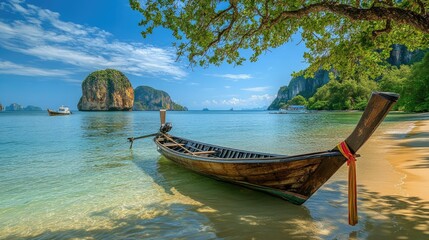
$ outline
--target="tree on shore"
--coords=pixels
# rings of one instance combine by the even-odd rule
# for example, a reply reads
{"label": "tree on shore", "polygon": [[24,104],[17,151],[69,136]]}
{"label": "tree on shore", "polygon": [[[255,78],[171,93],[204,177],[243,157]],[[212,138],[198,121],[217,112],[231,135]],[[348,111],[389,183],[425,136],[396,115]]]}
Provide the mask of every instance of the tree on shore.
{"label": "tree on shore", "polygon": [[417,112],[429,112],[429,53],[425,55],[422,61],[413,65],[411,71],[409,78],[405,80],[404,88],[403,89],[402,94],[404,109],[408,111]]}
{"label": "tree on shore", "polygon": [[[130,6],[142,14],[142,19],[139,24],[143,27],[142,35],[145,37],[153,32],[154,28],[159,27],[170,29],[177,40],[175,44],[179,58],[185,56],[191,65],[202,65],[228,63],[240,64],[247,59],[255,62],[261,54],[272,48],[278,47],[294,38],[299,38],[309,50],[303,57],[311,64],[306,72],[308,76],[320,68],[329,69],[336,69],[343,79],[357,80],[361,77],[377,77],[385,66],[384,61],[389,55],[392,44],[403,44],[410,50],[429,47],[429,2],[419,0],[394,1],[390,0],[324,1],[312,0],[308,1],[298,0],[243,0],[215,1],[211,0],[193,1],[161,0],[130,0]],[[251,50],[251,55],[246,55],[247,51],[241,50]]]}
{"label": "tree on shore", "polygon": [[322,110],[349,110],[354,109],[359,110],[363,110],[367,104],[368,98],[370,95],[372,90],[376,89],[377,85],[375,81],[361,79],[359,83],[357,81],[349,80],[338,81],[336,80],[332,80],[325,85],[319,88],[317,92],[309,99],[309,109]]}
{"label": "tree on shore", "polygon": [[404,92],[406,82],[410,78],[411,72],[411,66],[406,65],[402,65],[399,67],[393,66],[388,68],[383,72],[383,76],[381,78],[378,82],[378,89],[381,91],[392,92],[399,93],[401,96],[398,101],[393,107],[393,110],[408,110],[404,108],[404,103],[405,95],[412,94],[411,92],[407,93]]}
{"label": "tree on shore", "polygon": [[296,95],[296,96],[292,98],[292,99],[287,102],[289,106],[290,105],[302,105],[307,106],[307,101],[304,97],[300,95]]}

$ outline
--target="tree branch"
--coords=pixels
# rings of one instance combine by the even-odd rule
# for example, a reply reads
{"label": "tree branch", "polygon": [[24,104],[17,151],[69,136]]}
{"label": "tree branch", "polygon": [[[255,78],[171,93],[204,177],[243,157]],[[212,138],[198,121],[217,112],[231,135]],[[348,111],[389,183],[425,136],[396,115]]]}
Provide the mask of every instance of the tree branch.
{"label": "tree branch", "polygon": [[374,30],[372,33],[373,38],[375,38],[379,36],[381,34],[385,32],[388,33],[392,30],[391,21],[389,18],[387,21],[386,19],[386,23],[385,28],[378,30]]}
{"label": "tree branch", "polygon": [[429,33],[429,17],[424,14],[420,14],[410,10],[393,7],[381,7],[373,6],[367,9],[363,9],[344,4],[339,4],[335,2],[322,2],[309,5],[297,10],[287,10],[283,12],[275,18],[271,20],[271,24],[275,24],[286,19],[297,18],[297,19],[305,17],[312,13],[325,12],[331,12],[348,18],[351,20],[357,20],[374,21],[389,20],[400,23],[409,25],[414,27],[425,33]]}
{"label": "tree branch", "polygon": [[227,8],[219,12],[212,18],[207,22],[203,28],[205,29],[209,27],[214,21],[218,19],[224,14],[230,10],[234,8],[233,7],[232,5]]}
{"label": "tree branch", "polygon": [[218,18],[230,10],[233,9],[233,11],[230,22],[229,22],[228,26],[227,26],[218,32],[216,38],[212,41],[206,46],[204,48],[200,53],[192,54],[190,55],[192,59],[195,55],[203,55],[213,46],[219,43],[224,35],[229,33],[237,19],[238,13],[237,7],[233,1],[230,1],[230,5],[227,9],[223,10],[217,14],[216,14],[214,18],[210,19],[209,24],[214,20]]}
{"label": "tree branch", "polygon": [[424,5],[422,1],[420,0],[416,0],[416,1],[419,6],[421,15],[422,14],[426,14],[426,10]]}

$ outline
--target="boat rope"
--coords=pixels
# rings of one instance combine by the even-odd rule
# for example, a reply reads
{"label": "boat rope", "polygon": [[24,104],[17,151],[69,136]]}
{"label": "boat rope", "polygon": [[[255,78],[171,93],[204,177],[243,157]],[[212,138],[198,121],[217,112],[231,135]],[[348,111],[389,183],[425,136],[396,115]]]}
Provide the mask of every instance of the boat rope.
{"label": "boat rope", "polygon": [[345,141],[344,141],[337,145],[337,147],[342,154],[347,160],[347,164],[349,168],[348,175],[348,218],[349,224],[353,226],[357,224],[358,223],[357,204],[357,199],[356,176],[356,159],[354,155],[352,154]]}
{"label": "boat rope", "polygon": [[196,155],[194,153],[189,150],[178,143],[173,139],[166,134],[162,132],[159,133],[168,139],[166,140],[168,140],[176,144],[181,148],[185,150],[184,151],[192,155]]}

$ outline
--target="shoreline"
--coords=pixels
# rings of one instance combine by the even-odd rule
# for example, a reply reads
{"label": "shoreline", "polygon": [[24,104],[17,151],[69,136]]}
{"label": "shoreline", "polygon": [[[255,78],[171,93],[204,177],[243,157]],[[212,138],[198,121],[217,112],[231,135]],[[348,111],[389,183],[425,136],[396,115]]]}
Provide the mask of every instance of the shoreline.
{"label": "shoreline", "polygon": [[420,115],[421,119],[406,121],[401,121],[397,123],[392,123],[382,129],[377,133],[366,143],[361,152],[363,157],[358,159],[358,184],[363,184],[384,195],[397,195],[407,197],[417,197],[422,200],[429,201],[429,192],[427,189],[429,181],[429,114],[425,113]]}
{"label": "shoreline", "polygon": [[387,145],[388,155],[387,154],[388,160],[396,170],[404,175],[402,188],[404,191],[405,196],[415,196],[425,200],[429,200],[429,192],[427,189],[429,181],[429,119],[419,120],[414,122],[411,130],[403,136],[403,138],[396,141],[391,145]]}

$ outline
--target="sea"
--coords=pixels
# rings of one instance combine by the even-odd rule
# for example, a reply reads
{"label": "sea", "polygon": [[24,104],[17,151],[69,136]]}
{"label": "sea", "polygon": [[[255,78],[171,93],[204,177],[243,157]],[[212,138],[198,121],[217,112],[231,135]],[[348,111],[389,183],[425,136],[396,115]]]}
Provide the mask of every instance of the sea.
{"label": "sea", "polygon": [[[416,197],[402,195],[398,186],[401,175],[390,168],[389,162],[381,157],[377,164],[385,164],[376,174],[366,174],[364,169],[370,168],[375,161],[364,160],[372,156],[370,149],[383,141],[370,142],[362,151],[362,155],[358,160],[358,200],[359,224],[349,227],[347,217],[347,168],[346,164],[320,189],[305,203],[299,206],[260,192],[211,179],[181,168],[159,154],[151,138],[135,140],[132,150],[127,137],[134,137],[157,132],[160,124],[158,111],[128,112],[75,112],[71,115],[51,117],[45,112],[0,112],[0,239],[282,239],[429,239],[427,220],[429,204]],[[332,149],[349,135],[361,116],[362,112],[317,112],[305,114],[271,114],[267,111],[195,111],[177,112],[167,111],[167,121],[173,124],[171,134],[218,145],[254,151],[292,155]],[[389,134],[401,137],[409,131],[420,116],[395,113],[388,116],[372,138],[380,139]],[[389,172],[391,181],[381,181],[384,172]],[[393,190],[385,193],[384,188]]]}

